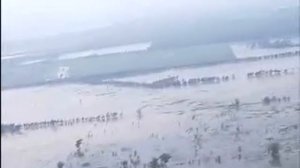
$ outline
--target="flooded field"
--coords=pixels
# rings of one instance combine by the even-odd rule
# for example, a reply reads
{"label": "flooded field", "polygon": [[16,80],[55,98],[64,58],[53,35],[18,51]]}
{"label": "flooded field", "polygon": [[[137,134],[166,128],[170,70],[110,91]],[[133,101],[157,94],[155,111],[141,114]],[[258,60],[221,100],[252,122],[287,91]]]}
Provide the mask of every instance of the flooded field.
{"label": "flooded field", "polygon": [[[160,76],[177,75],[182,79],[199,76],[206,74],[221,74],[232,73],[236,75],[236,80],[224,83],[203,85],[180,88],[153,89],[116,87],[108,85],[70,85],[50,86],[2,91],[2,123],[12,123],[19,124],[55,120],[66,120],[77,118],[104,115],[108,112],[116,112],[120,115],[117,120],[111,120],[87,122],[80,122],[70,125],[52,126],[47,128],[33,129],[21,129],[19,134],[5,134],[1,136],[2,144],[2,161],[1,166],[8,168],[22,167],[27,168],[46,168],[63,166],[65,168],[89,167],[98,168],[119,168],[130,167],[135,168],[154,167],[185,168],[204,167],[215,167],[230,168],[234,167],[253,168],[264,168],[276,166],[290,168],[299,166],[299,154],[300,150],[299,141],[299,73],[297,69],[294,74],[284,76],[251,80],[245,79],[248,71],[257,71],[264,68],[299,68],[299,57],[282,59],[239,64],[224,64],[217,68],[213,66],[195,69],[178,69],[157,74],[120,79],[124,81],[153,81],[155,77]],[[267,96],[276,98],[268,104],[261,102]],[[289,100],[282,98],[289,96]]]}

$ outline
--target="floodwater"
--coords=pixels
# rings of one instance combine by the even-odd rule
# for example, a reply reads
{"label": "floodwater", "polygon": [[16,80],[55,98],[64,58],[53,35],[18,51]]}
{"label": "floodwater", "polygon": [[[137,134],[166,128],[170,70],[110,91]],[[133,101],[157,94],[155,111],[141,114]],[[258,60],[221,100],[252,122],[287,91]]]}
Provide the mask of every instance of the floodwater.
{"label": "floodwater", "polygon": [[[278,142],[280,146],[280,160],[281,166],[286,168],[297,167],[299,156],[299,118],[298,101],[299,74],[298,67],[299,57],[292,57],[283,59],[237,64],[232,64],[193,69],[179,69],[163,72],[164,76],[177,74],[183,79],[211,74],[236,74],[236,80],[219,84],[194,86],[192,87],[159,89],[127,88],[99,85],[71,85],[49,86],[10,90],[2,91],[2,123],[22,123],[55,119],[65,119],[101,115],[110,112],[122,112],[124,116],[116,121],[92,123],[83,123],[71,126],[44,129],[32,131],[24,131],[19,135],[2,135],[2,159],[1,166],[8,168],[22,167],[27,168],[55,167],[59,161],[64,162],[65,166],[74,168],[87,166],[94,167],[120,167],[121,161],[128,160],[135,150],[140,158],[140,164],[136,167],[142,167],[153,159],[166,152],[172,156],[167,165],[172,168],[215,167],[232,168],[230,167],[259,168],[272,167],[270,163],[271,157],[267,149],[268,145],[273,142]],[[294,74],[284,76],[262,79],[246,80],[246,72],[270,68],[279,68],[296,69]],[[265,96],[274,96],[279,97],[288,96],[292,98],[290,102],[279,102],[264,106],[261,102]],[[79,139],[83,139],[82,150],[85,156],[79,157],[73,156],[76,151],[75,142]],[[157,74],[147,76],[132,78],[128,80],[143,81],[151,81]],[[240,107],[234,109],[231,105],[237,97],[240,101]],[[141,111],[141,118],[137,118],[137,111]],[[219,155],[222,162],[215,162]],[[117,152],[116,156],[112,156],[112,152]],[[240,153],[242,158],[237,159]],[[89,132],[93,136],[88,136]]]}

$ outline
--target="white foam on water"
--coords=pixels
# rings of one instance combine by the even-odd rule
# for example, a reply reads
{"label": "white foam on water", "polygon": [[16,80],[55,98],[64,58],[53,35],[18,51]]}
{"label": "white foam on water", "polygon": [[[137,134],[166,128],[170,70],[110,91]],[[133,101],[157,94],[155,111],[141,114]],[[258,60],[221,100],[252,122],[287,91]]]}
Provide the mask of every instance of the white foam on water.
{"label": "white foam on water", "polygon": [[37,59],[35,60],[25,61],[19,64],[22,65],[24,66],[25,65],[30,65],[38,63],[44,62],[47,60],[45,59]]}
{"label": "white foam on water", "polygon": [[150,42],[146,42],[148,43],[139,43],[126,45],[110,47],[94,50],[90,50],[78,52],[64,54],[58,57],[59,60],[64,60],[81,58],[86,57],[99,56],[111,54],[123,53],[139,51],[145,51],[153,44]]}
{"label": "white foam on water", "polygon": [[25,57],[28,55],[24,54],[12,54],[14,55],[5,56],[1,56],[1,60],[7,60],[19,58]]}

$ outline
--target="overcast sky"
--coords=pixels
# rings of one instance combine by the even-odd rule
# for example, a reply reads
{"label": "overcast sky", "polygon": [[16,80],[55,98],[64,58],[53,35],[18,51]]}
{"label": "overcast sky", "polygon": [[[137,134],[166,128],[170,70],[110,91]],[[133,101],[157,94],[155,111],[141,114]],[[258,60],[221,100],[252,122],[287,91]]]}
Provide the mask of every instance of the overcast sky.
{"label": "overcast sky", "polygon": [[36,38],[68,32],[75,32],[100,27],[112,25],[117,22],[126,22],[145,17],[152,16],[172,15],[173,16],[185,14],[198,15],[219,14],[236,10],[242,13],[247,9],[274,9],[282,7],[288,7],[300,5],[298,0],[1,0],[2,6],[2,40],[15,40]]}

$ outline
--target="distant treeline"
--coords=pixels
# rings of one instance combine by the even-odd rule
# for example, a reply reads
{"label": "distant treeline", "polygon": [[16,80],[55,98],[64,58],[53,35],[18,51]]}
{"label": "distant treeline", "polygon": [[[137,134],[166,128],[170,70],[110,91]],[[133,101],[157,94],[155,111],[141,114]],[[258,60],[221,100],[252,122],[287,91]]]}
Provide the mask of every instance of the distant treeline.
{"label": "distant treeline", "polygon": [[73,118],[68,120],[62,119],[46,121],[17,124],[13,123],[9,124],[1,124],[1,134],[11,133],[12,134],[21,134],[22,129],[23,130],[36,130],[50,128],[62,127],[67,126],[71,126],[82,123],[89,123],[102,122],[106,122],[115,121],[123,117],[123,113],[120,113],[115,112],[111,113],[106,113],[105,115],[101,115],[90,117],[81,117]]}
{"label": "distant treeline", "polygon": [[292,71],[291,71],[287,69],[270,69],[268,70],[260,70],[255,72],[251,72],[247,73],[247,78],[249,79],[258,78],[256,79],[271,77],[275,77],[287,75],[293,74],[296,72]]}
{"label": "distant treeline", "polygon": [[225,75],[220,77],[216,76],[212,76],[199,78],[192,78],[187,80],[183,79],[181,80],[176,76],[166,78],[149,83],[145,83],[121,81],[108,81],[104,83],[116,86],[129,87],[141,87],[145,88],[158,89],[172,87],[178,87],[191,86],[201,84],[215,84],[223,82],[226,82],[230,80],[234,80],[236,78],[235,77],[232,73],[231,77],[230,75]]}
{"label": "distant treeline", "polygon": [[[218,84],[224,82],[232,81],[236,79],[235,73],[230,75],[216,76],[211,76],[194,78],[186,79],[188,80],[183,79],[179,80],[178,76],[174,76],[165,78],[149,83],[132,82],[128,81],[110,81],[104,82],[105,84],[123,87],[138,87],[154,89],[159,89],[173,87],[180,87],[193,86],[203,84]],[[260,70],[255,72],[251,72],[247,73],[247,79],[252,79],[256,78],[257,79],[271,77],[276,77],[294,74],[295,73],[293,70],[289,69],[269,69],[267,70]]]}

